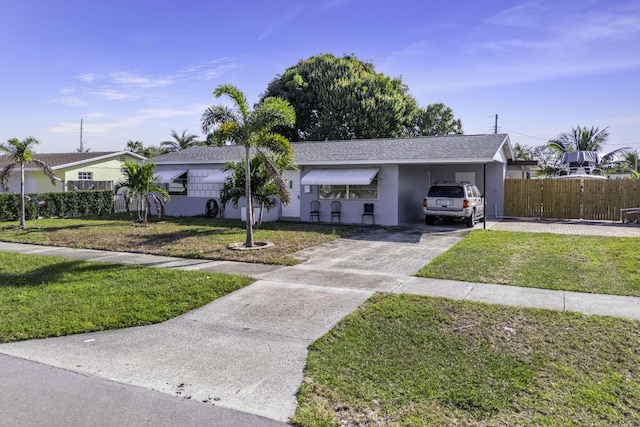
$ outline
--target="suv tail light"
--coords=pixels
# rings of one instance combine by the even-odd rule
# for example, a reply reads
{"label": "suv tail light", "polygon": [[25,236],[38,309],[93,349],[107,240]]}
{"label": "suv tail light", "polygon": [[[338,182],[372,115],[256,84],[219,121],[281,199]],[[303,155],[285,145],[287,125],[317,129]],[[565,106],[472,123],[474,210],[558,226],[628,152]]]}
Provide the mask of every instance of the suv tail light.
{"label": "suv tail light", "polygon": [[424,198],[423,201],[423,207],[427,207],[427,198]]}
{"label": "suv tail light", "polygon": [[463,204],[463,208],[469,208],[471,205],[469,200],[468,199],[464,199]]}

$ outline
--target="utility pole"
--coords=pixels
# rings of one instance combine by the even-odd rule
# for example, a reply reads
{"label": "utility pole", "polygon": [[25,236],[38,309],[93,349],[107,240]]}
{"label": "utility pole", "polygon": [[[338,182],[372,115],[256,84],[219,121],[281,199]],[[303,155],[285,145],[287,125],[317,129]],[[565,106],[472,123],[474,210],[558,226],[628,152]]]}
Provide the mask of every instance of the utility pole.
{"label": "utility pole", "polygon": [[498,132],[498,114],[495,115],[494,133],[495,134],[499,133]]}
{"label": "utility pole", "polygon": [[80,141],[79,152],[83,152],[84,151],[83,144],[83,120],[81,117],[80,130]]}

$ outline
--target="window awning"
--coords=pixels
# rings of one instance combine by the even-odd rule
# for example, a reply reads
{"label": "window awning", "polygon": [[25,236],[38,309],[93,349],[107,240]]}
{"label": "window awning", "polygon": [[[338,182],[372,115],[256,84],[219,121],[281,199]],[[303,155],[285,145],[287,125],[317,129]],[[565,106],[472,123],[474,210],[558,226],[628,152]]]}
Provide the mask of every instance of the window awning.
{"label": "window awning", "polygon": [[169,183],[173,182],[176,179],[187,172],[187,170],[162,170],[154,172],[154,177],[160,179],[158,180],[154,179],[154,182]]}
{"label": "window awning", "polygon": [[369,185],[379,171],[379,168],[356,168],[352,169],[313,169],[301,179],[301,185]]}
{"label": "window awning", "polygon": [[203,179],[203,183],[217,184],[221,184],[231,175],[229,171],[217,170],[216,170],[210,175],[209,175]]}

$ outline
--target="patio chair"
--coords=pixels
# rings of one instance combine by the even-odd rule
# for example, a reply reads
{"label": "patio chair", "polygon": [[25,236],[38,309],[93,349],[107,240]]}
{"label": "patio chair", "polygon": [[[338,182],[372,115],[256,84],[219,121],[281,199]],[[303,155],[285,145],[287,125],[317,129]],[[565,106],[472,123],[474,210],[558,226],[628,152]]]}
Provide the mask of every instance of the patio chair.
{"label": "patio chair", "polygon": [[318,223],[320,220],[319,216],[320,214],[320,204],[318,200],[314,200],[311,202],[310,217],[310,221],[313,222],[313,220],[314,216],[317,220]]}
{"label": "patio chair", "polygon": [[340,225],[341,221],[341,203],[338,201],[333,201],[331,204],[331,222],[333,222],[333,218],[337,218]]}
{"label": "patio chair", "polygon": [[365,217],[369,216],[370,218],[371,216],[371,221],[372,225],[375,225],[374,210],[374,204],[372,203],[365,203],[364,206],[361,221],[362,224],[364,224]]}

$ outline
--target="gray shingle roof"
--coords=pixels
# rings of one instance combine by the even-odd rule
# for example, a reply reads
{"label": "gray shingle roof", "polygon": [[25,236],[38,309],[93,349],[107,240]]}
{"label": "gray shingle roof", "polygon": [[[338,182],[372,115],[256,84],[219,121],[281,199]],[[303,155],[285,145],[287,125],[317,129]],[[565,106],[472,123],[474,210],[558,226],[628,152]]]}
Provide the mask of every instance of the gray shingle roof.
{"label": "gray shingle roof", "polygon": [[[459,135],[428,137],[334,141],[292,143],[297,165],[332,164],[353,164],[432,163],[477,163],[490,162],[508,140],[508,134],[488,134],[484,135]],[[189,164],[222,163],[229,161],[237,161],[244,153],[244,148],[236,146],[212,147],[198,146],[185,150],[173,152],[149,160],[157,164]]]}
{"label": "gray shingle roof", "polygon": [[[115,151],[113,152],[89,152],[57,153],[34,153],[33,158],[43,161],[54,170],[67,165],[93,161],[102,158],[107,158],[125,153],[121,151]],[[0,168],[3,168],[13,162],[6,156],[0,156]],[[25,168],[40,168],[34,163],[28,163]],[[132,153],[127,153],[131,155],[138,156]]]}

